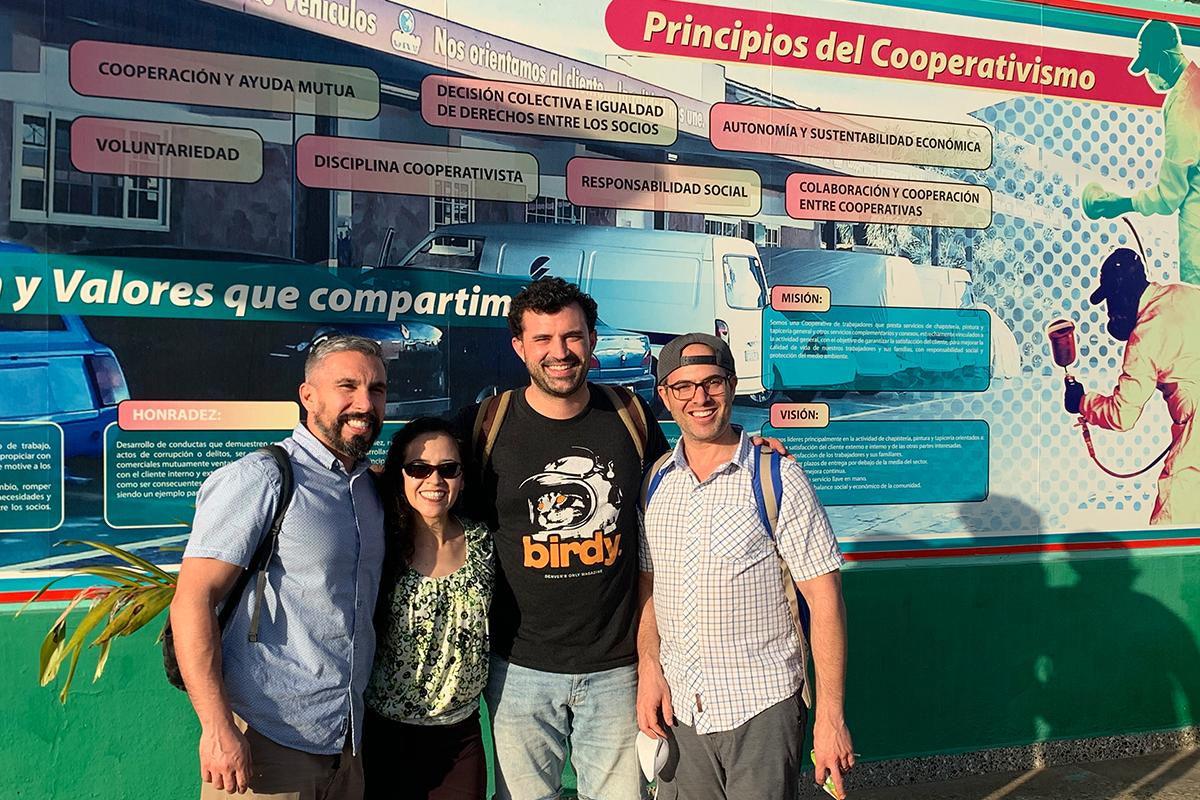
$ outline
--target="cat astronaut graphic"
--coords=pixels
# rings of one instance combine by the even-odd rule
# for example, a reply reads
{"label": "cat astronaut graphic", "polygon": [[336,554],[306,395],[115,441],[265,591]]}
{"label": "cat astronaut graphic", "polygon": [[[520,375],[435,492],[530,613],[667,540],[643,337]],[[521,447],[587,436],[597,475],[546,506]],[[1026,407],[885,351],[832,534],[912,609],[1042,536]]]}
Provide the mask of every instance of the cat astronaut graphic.
{"label": "cat astronaut graphic", "polygon": [[546,465],[544,471],[529,477],[520,486],[526,494],[530,520],[534,528],[532,540],[546,542],[553,536],[557,539],[590,539],[598,532],[603,536],[615,531],[622,494],[614,483],[614,466],[612,462],[598,461],[594,453],[584,448],[574,448],[576,454],[566,456]]}

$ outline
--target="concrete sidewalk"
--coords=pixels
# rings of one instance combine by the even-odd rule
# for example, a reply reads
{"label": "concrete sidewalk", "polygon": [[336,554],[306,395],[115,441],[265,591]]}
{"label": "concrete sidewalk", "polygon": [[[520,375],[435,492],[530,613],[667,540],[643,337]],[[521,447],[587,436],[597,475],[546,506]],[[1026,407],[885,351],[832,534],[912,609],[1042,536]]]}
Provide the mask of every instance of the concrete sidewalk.
{"label": "concrete sidewalk", "polygon": [[[1166,752],[1122,759],[1051,767],[1025,772],[1012,772],[968,777],[942,782],[869,789],[849,789],[849,800],[1067,800],[1200,800],[1200,748],[1194,750]],[[812,788],[801,791],[801,798],[828,798],[822,791]]]}

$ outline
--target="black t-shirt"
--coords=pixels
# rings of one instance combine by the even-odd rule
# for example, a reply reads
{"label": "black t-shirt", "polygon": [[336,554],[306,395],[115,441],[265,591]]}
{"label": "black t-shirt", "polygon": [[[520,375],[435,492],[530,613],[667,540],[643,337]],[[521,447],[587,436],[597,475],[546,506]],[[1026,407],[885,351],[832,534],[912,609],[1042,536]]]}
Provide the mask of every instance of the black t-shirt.
{"label": "black t-shirt", "polygon": [[[478,488],[476,512],[495,529],[496,585],[489,619],[492,652],[520,666],[555,673],[589,673],[636,662],[636,613],[639,492],[644,469],[630,433],[603,393],[593,387],[588,407],[573,419],[559,420],[544,417],[528,405],[522,388],[515,391]],[[645,464],[651,463],[670,447],[658,424],[643,403],[649,425]],[[466,410],[460,418],[465,427],[474,421],[475,408]]]}

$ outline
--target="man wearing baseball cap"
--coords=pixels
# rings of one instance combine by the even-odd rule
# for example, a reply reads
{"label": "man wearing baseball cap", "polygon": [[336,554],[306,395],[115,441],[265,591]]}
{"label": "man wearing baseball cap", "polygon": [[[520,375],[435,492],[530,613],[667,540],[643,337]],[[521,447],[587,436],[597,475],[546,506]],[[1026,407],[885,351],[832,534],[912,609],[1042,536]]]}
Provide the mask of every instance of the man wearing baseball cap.
{"label": "man wearing baseball cap", "polygon": [[781,561],[787,566],[811,612],[811,642],[817,676],[814,743],[817,783],[831,777],[839,797],[844,796],[842,775],[854,765],[853,744],[843,716],[846,632],[839,570],[843,560],[826,515],[800,465],[786,459],[780,464],[781,492],[774,536],[766,529],[755,500],[755,462],[760,452],[745,432],[730,423],[737,378],[729,347],[718,337],[695,332],[678,337],[663,347],[658,359],[658,393],[683,434],[672,454],[656,468],[653,492],[647,491],[643,536],[639,545],[640,589],[638,724],[645,735],[669,739],[677,753],[658,776],[659,798],[743,798],[795,800],[799,786],[807,712],[802,697],[806,673],[802,645],[781,578]]}
{"label": "man wearing baseball cap", "polygon": [[1155,389],[1161,391],[1172,420],[1172,444],[1158,480],[1158,495],[1150,517],[1150,524],[1188,524],[1200,521],[1200,442],[1193,441],[1193,425],[1200,398],[1200,288],[1182,284],[1161,284],[1148,281],[1142,259],[1133,249],[1119,248],[1106,259],[1101,268],[1099,286],[1089,298],[1093,304],[1106,303],[1109,335],[1126,343],[1122,372],[1111,395],[1086,391],[1078,380],[1068,384],[1064,400],[1067,412],[1080,414],[1089,424],[1125,432],[1134,426]]}
{"label": "man wearing baseball cap", "polygon": [[1113,218],[1135,211],[1143,215],[1178,213],[1180,278],[1184,283],[1200,284],[1200,77],[1197,66],[1183,53],[1178,28],[1171,22],[1154,19],[1143,24],[1138,37],[1138,52],[1128,68],[1132,75],[1143,74],[1154,91],[1167,94],[1163,104],[1164,156],[1155,185],[1129,196],[1105,191],[1095,184],[1084,190],[1083,212],[1090,218]]}

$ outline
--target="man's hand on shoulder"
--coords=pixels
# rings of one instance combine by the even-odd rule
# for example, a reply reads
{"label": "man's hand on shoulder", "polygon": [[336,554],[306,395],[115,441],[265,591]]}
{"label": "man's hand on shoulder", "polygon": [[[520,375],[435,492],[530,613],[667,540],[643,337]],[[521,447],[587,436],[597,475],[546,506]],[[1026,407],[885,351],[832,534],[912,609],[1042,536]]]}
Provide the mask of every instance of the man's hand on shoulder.
{"label": "man's hand on shoulder", "polygon": [[781,440],[771,437],[766,437],[759,435],[750,436],[752,444],[756,447],[766,446],[780,455],[794,461],[795,457],[789,454],[788,450],[784,445]]}
{"label": "man's hand on shoulder", "polygon": [[252,773],[251,754],[248,742],[245,736],[230,719],[202,729],[199,746],[199,759],[202,780],[230,793],[244,794],[248,789]]}
{"label": "man's hand on shoulder", "polygon": [[821,714],[818,706],[814,729],[814,782],[818,787],[823,784],[827,775],[831,776],[838,798],[845,798],[844,776],[854,766],[855,758],[851,736],[843,718],[830,718]]}

